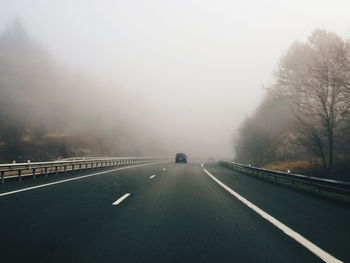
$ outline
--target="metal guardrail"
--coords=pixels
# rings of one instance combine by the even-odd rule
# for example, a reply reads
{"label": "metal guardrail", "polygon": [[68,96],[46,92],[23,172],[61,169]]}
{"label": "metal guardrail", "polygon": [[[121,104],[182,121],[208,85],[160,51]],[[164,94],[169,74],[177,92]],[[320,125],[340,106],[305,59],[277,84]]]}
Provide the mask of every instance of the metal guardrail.
{"label": "metal guardrail", "polygon": [[225,160],[220,161],[221,165],[231,168],[240,172],[246,173],[253,174],[259,177],[271,178],[276,180],[278,179],[282,179],[290,181],[295,186],[296,183],[300,183],[305,185],[312,186],[318,189],[324,190],[330,192],[341,194],[344,194],[350,196],[350,184],[349,182],[333,180],[331,179],[321,178],[296,174],[282,172],[264,169],[245,165],[232,162]]}
{"label": "metal guardrail", "polygon": [[24,176],[32,176],[34,180],[38,175],[43,175],[47,178],[49,174],[53,174],[57,175],[62,173],[66,174],[69,172],[78,172],[97,169],[137,164],[158,162],[172,160],[174,158],[162,157],[107,157],[103,158],[85,157],[78,157],[74,158],[69,158],[57,161],[47,162],[32,162],[28,161],[27,163],[0,164],[0,173],[1,183],[3,183],[7,180],[17,178],[20,182]]}

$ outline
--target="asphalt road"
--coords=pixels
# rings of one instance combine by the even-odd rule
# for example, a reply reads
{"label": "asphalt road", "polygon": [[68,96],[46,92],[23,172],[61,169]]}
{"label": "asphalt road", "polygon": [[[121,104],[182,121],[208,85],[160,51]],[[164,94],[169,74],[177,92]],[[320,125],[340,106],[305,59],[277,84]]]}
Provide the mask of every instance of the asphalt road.
{"label": "asphalt road", "polygon": [[[0,186],[0,262],[324,262],[322,255],[330,262],[350,262],[350,208],[346,206],[241,174],[214,163],[199,164],[191,162],[187,164],[168,163],[140,166],[53,184],[47,184],[74,177],[59,176],[48,179],[44,178],[35,182],[28,180],[21,183],[11,183]],[[243,202],[217,183],[208,173],[236,193],[244,197]],[[277,220],[290,230],[281,230],[272,219]],[[42,186],[19,192],[6,193],[38,185]],[[258,213],[260,209],[271,217],[264,218]],[[308,241],[304,244],[295,241],[301,237]],[[244,200],[255,205],[257,211],[250,207]],[[310,247],[315,246],[317,253],[310,252]],[[295,236],[293,230],[301,235]]]}

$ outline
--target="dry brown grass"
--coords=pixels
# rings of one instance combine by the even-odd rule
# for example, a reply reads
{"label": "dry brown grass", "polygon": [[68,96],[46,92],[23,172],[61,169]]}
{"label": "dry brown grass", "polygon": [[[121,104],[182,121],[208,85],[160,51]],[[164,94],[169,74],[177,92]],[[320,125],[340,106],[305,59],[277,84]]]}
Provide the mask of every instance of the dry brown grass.
{"label": "dry brown grass", "polygon": [[279,171],[286,172],[289,170],[292,172],[296,169],[310,169],[311,167],[311,166],[310,162],[301,160],[297,160],[299,161],[290,161],[273,163],[262,167],[262,168],[266,169]]}
{"label": "dry brown grass", "polygon": [[69,134],[65,133],[50,133],[44,136],[47,138],[60,138],[69,137]]}
{"label": "dry brown grass", "polygon": [[23,142],[31,142],[32,140],[33,139],[29,136],[23,136],[22,141]]}

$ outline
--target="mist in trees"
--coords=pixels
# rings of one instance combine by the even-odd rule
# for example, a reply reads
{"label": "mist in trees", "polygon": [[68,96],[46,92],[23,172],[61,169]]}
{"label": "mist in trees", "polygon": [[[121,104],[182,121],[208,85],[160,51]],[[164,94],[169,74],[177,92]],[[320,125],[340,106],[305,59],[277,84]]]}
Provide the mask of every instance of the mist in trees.
{"label": "mist in trees", "polygon": [[[261,165],[281,161],[308,160],[314,168],[318,166],[322,167],[325,174],[339,173],[350,161],[349,148],[350,131],[349,126],[350,100],[350,42],[341,38],[334,33],[323,30],[315,30],[305,43],[295,42],[281,59],[279,67],[275,75],[275,82],[268,92],[264,101],[255,114],[242,125],[240,134],[236,140],[237,159],[241,161],[248,161]],[[293,151],[283,150],[283,142],[288,141]]]}
{"label": "mist in trees", "polygon": [[343,139],[350,135],[345,130],[346,125],[349,121],[349,113],[350,105],[348,100],[350,79],[350,45],[334,33],[318,30],[309,37],[308,43],[302,44],[296,44],[283,59],[279,70],[277,74],[277,79],[276,88],[282,91],[286,95],[290,102],[292,111],[295,117],[298,137],[299,142],[314,153],[315,156],[321,159],[322,165],[327,173],[331,173],[332,171],[335,158],[345,158],[341,154],[341,152],[345,153]]}
{"label": "mist in trees", "polygon": [[135,125],[125,114],[123,107],[123,94],[119,92],[116,98],[116,88],[114,84],[99,83],[87,73],[70,70],[60,64],[39,44],[30,38],[21,22],[16,21],[5,30],[0,37],[0,161],[6,162],[14,160],[18,161],[55,159],[70,156],[115,156],[120,155],[129,156],[148,154],[143,146],[148,145],[148,151],[155,153],[160,153],[159,143],[152,141],[152,132],[146,127],[141,135],[132,132]]}
{"label": "mist in trees", "polygon": [[271,163],[276,160],[287,160],[292,157],[294,149],[290,144],[291,115],[285,104],[281,101],[275,100],[269,89],[260,106],[256,109],[255,113],[244,121],[235,138],[234,143],[236,154],[236,160],[240,162],[253,164],[259,166]]}

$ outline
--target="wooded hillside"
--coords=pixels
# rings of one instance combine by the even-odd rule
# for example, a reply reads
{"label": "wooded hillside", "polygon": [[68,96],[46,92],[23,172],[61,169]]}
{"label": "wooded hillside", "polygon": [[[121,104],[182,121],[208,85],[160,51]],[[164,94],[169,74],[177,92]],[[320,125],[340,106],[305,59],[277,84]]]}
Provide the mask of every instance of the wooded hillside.
{"label": "wooded hillside", "polygon": [[273,165],[282,167],[289,163],[297,171],[301,170],[315,174],[324,174],[329,176],[343,174],[347,171],[350,161],[350,40],[344,40],[334,33],[323,30],[316,30],[310,36],[306,42],[295,42],[281,59],[278,70],[274,74],[275,82],[268,90],[265,98],[254,114],[243,123],[239,133],[235,140],[236,160],[245,163],[251,163],[258,166],[269,166]]}

